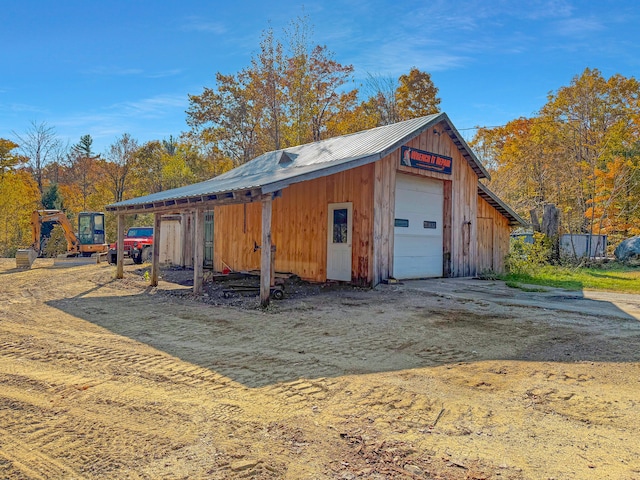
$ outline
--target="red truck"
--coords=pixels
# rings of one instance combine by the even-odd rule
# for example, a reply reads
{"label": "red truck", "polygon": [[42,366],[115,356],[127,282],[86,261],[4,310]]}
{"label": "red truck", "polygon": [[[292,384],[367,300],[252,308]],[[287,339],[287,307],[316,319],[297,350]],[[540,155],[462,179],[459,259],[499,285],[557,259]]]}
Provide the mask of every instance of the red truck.
{"label": "red truck", "polygon": [[[150,262],[152,258],[153,244],[153,227],[130,227],[127,232],[124,239],[124,256],[132,258],[134,264],[141,264],[144,262]],[[111,243],[108,255],[108,259],[111,264],[115,264],[117,260],[117,243]]]}

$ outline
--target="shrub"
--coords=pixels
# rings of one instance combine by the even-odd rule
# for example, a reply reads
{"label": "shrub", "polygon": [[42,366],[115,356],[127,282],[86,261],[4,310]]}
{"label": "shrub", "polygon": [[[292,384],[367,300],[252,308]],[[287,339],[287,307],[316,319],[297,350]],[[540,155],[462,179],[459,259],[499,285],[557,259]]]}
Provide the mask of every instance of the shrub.
{"label": "shrub", "polygon": [[520,238],[513,241],[510,246],[510,251],[506,259],[506,267],[509,273],[534,275],[542,267],[548,264],[552,253],[552,245],[550,239],[545,235],[535,231],[533,243],[528,243]]}
{"label": "shrub", "polygon": [[43,238],[44,247],[43,250],[43,256],[49,258],[55,258],[57,255],[67,253],[67,241],[64,234],[62,227],[56,226],[51,232],[50,236],[47,238]]}

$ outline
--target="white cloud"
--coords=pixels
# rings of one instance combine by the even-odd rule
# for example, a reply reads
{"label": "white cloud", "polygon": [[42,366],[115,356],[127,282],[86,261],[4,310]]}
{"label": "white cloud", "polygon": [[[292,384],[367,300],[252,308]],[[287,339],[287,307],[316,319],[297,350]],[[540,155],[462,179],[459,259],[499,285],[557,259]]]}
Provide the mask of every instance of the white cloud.
{"label": "white cloud", "polygon": [[183,72],[182,71],[181,69],[172,69],[170,70],[162,71],[154,73],[147,74],[146,76],[149,78],[163,78],[177,75]]}
{"label": "white cloud", "polygon": [[226,33],[227,29],[225,25],[219,22],[212,21],[196,16],[190,16],[185,19],[181,27],[182,30],[186,31],[190,31],[210,33],[221,35]]}
{"label": "white cloud", "polygon": [[168,110],[172,110],[176,108],[186,108],[188,105],[188,99],[187,95],[161,95],[153,97],[134,101],[123,102],[110,107],[111,110],[122,111],[127,117],[131,116],[145,118],[156,118],[164,116]]}
{"label": "white cloud", "polygon": [[97,66],[84,71],[83,73],[90,75],[107,76],[136,76],[141,75],[145,72],[139,68],[128,68],[109,66]]}
{"label": "white cloud", "polygon": [[564,36],[573,37],[583,37],[604,29],[605,28],[599,20],[592,18],[566,18],[555,23],[557,33]]}
{"label": "white cloud", "polygon": [[115,139],[124,133],[131,133],[133,137],[143,143],[152,139],[161,139],[171,134],[176,135],[187,128],[184,122],[184,112],[188,105],[188,98],[186,94],[165,94],[152,97],[120,102],[111,105],[99,110],[86,113],[71,114],[61,117],[51,119],[51,124],[55,126],[59,135],[64,141],[75,142],[84,134],[90,134],[94,140],[94,147],[97,152],[104,152]]}

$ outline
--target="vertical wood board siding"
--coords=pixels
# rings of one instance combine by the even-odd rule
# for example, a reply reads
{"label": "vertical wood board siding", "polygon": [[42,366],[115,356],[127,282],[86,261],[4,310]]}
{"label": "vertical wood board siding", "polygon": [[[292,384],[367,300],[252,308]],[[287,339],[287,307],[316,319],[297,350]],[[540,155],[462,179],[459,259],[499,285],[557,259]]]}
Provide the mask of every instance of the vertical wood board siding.
{"label": "vertical wood board siding", "polygon": [[[326,281],[328,204],[348,202],[353,203],[352,281],[359,284],[376,284],[392,275],[393,265],[396,173],[400,172],[443,180],[443,233],[444,276],[473,276],[490,264],[495,271],[504,269],[504,257],[508,251],[509,228],[507,219],[477,195],[478,177],[451,139],[439,125],[435,130],[443,132],[438,136],[430,129],[408,142],[407,146],[440,154],[453,158],[452,175],[447,175],[400,165],[400,149],[373,163],[340,173],[295,184],[283,189],[282,196],[273,201],[272,240],[276,247],[275,267],[278,272],[293,272],[305,280]],[[236,270],[252,270],[260,268],[260,250],[254,251],[254,246],[261,243],[261,211],[259,203],[215,207],[214,256],[214,269],[220,271],[225,264]]]}
{"label": "vertical wood board siding", "polygon": [[[327,237],[327,207],[329,203],[353,202],[352,282],[369,285],[372,280],[373,270],[369,268],[373,247],[372,237],[373,221],[373,193],[374,163],[351,170],[289,186],[282,191],[282,196],[273,201],[272,225],[272,242],[276,246],[275,267],[278,272],[293,272],[305,280],[326,281]],[[225,263],[235,270],[251,270],[260,268],[260,251],[254,251],[254,245],[261,243],[261,210],[259,204],[251,204],[214,207],[215,224],[214,239],[214,269],[220,271]]]}
{"label": "vertical wood board siding", "polygon": [[509,251],[510,231],[509,221],[498,211],[482,198],[478,197],[478,224],[485,227],[479,231],[477,247],[479,260],[478,271],[491,270],[500,273],[504,272],[505,266],[505,258]]}

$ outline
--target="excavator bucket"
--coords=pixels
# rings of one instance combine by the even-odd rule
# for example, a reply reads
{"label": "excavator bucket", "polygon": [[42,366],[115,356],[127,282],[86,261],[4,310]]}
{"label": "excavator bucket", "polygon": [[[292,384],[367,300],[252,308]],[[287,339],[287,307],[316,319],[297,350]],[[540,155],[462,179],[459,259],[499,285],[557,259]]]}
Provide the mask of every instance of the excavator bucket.
{"label": "excavator bucket", "polygon": [[19,249],[16,254],[16,267],[24,269],[30,269],[38,254],[34,249],[30,248],[26,249]]}
{"label": "excavator bucket", "polygon": [[90,265],[100,263],[102,259],[106,259],[106,255],[101,256],[97,254],[85,257],[80,255],[67,256],[69,255],[59,255],[54,259],[53,266],[75,266]]}

